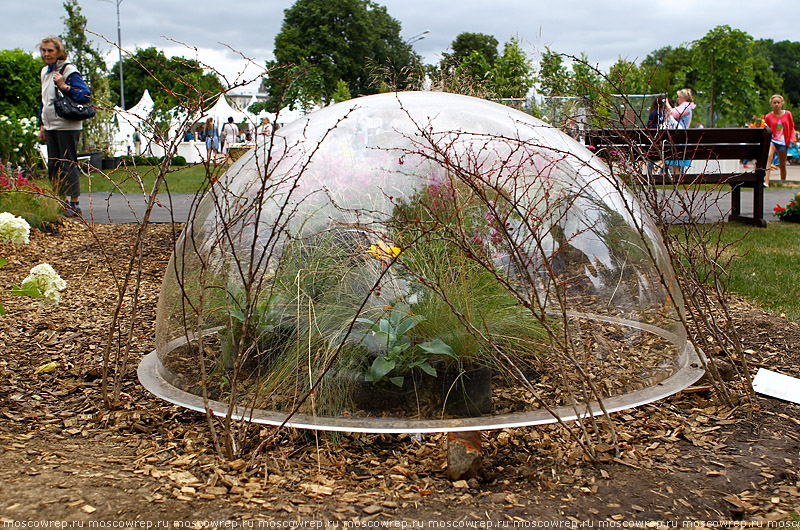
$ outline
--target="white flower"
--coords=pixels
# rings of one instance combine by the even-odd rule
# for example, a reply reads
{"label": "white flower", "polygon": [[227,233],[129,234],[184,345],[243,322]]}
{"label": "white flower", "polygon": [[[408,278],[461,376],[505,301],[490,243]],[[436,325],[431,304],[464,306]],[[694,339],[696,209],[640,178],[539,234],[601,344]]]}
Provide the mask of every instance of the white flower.
{"label": "white flower", "polygon": [[61,290],[65,289],[67,284],[49,264],[43,263],[32,268],[28,277],[23,280],[21,287],[23,291],[27,288],[34,287],[41,293],[40,302],[43,305],[57,305],[59,302]]}
{"label": "white flower", "polygon": [[7,242],[17,244],[25,244],[29,243],[30,230],[30,226],[26,220],[20,217],[17,217],[7,211],[0,213],[0,242]]}

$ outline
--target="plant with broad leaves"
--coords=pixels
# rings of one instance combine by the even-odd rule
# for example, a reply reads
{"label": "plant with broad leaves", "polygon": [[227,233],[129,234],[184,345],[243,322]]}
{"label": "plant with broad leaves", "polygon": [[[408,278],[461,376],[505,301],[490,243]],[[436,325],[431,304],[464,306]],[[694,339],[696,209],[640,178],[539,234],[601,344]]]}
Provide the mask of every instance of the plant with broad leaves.
{"label": "plant with broad leaves", "polygon": [[368,324],[370,335],[382,348],[366,371],[365,380],[374,384],[387,380],[398,387],[403,387],[406,376],[416,369],[436,378],[437,372],[430,362],[433,358],[442,356],[455,358],[455,353],[452,348],[440,339],[436,339],[415,345],[413,344],[409,333],[413,328],[426,319],[423,315],[412,314],[409,305],[398,302],[385,317],[381,318],[376,322],[365,318],[358,318],[357,322]]}

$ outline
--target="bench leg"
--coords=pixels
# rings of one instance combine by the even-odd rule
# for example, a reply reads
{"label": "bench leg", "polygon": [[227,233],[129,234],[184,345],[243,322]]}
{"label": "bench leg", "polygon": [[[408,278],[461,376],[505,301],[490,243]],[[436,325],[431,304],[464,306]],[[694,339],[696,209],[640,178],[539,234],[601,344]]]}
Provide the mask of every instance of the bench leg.
{"label": "bench leg", "polygon": [[733,184],[731,191],[731,217],[741,217],[741,184]]}
{"label": "bench leg", "polygon": [[757,182],[754,187],[753,206],[753,215],[754,219],[763,221],[764,215],[764,188],[761,182]]}
{"label": "bench leg", "polygon": [[732,184],[731,199],[731,214],[728,220],[740,222],[764,228],[768,225],[763,214],[764,193],[763,184],[760,182],[756,182],[753,188],[753,213],[752,217],[741,215],[741,184]]}

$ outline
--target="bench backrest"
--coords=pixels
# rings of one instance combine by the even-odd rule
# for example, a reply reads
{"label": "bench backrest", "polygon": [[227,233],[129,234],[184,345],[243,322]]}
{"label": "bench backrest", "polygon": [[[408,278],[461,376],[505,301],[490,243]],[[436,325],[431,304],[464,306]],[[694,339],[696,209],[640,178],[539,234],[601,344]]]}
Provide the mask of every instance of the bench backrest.
{"label": "bench backrest", "polygon": [[585,143],[600,151],[604,149],[613,149],[623,152],[628,152],[648,160],[753,160],[752,170],[744,173],[753,173],[756,178],[763,176],[766,167],[771,134],[768,128],[696,128],[694,129],[671,129],[667,130],[647,129],[597,129],[586,131]]}

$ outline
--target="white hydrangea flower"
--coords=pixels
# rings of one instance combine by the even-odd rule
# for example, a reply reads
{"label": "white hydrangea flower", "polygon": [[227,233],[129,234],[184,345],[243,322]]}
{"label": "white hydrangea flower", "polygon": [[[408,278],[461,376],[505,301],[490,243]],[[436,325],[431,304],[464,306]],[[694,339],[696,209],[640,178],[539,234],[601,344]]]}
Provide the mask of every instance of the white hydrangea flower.
{"label": "white hydrangea flower", "polygon": [[7,211],[0,213],[0,242],[6,242],[16,244],[25,244],[29,243],[30,230],[30,226],[26,220],[20,217],[17,217]]}
{"label": "white hydrangea flower", "polygon": [[23,290],[32,286],[37,288],[41,294],[40,303],[43,305],[58,305],[60,298],[60,291],[66,288],[66,283],[48,263],[43,263],[32,268],[28,277],[23,281],[21,286]]}

